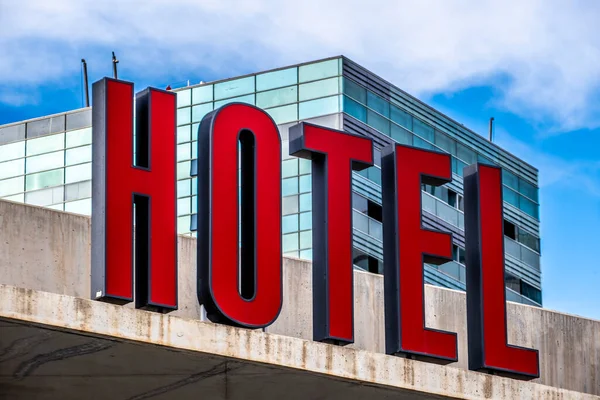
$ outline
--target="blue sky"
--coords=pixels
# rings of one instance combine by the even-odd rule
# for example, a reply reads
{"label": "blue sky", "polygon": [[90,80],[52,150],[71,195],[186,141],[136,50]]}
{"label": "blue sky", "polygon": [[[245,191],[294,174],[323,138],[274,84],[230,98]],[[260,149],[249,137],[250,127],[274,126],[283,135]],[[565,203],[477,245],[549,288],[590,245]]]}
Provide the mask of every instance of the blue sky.
{"label": "blue sky", "polygon": [[597,31],[600,3],[593,1],[510,0],[502,1],[372,1],[369,7],[356,0],[286,2],[271,0],[157,0],[153,1],[27,0],[0,0],[0,124],[82,107],[80,59],[87,58],[91,82],[111,73],[111,51],[118,53],[120,77],[134,82],[139,90],[148,85],[163,87],[178,82],[218,79],[339,54],[347,56],[476,131],[485,134],[490,115],[496,118],[496,143],[540,169],[543,288],[544,307],[600,319],[600,259],[590,256],[600,244],[600,106],[600,36]]}

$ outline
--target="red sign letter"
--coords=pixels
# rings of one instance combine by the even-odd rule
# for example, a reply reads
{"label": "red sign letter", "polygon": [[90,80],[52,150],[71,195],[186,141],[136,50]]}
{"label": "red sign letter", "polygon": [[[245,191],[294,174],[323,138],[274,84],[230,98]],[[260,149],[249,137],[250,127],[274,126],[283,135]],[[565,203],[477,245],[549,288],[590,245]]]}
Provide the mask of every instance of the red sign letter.
{"label": "red sign letter", "polygon": [[[94,107],[93,112],[93,160],[92,235],[92,298],[103,298],[126,302],[133,301],[133,262],[135,258],[135,307],[151,306],[172,310],[177,308],[177,247],[176,224],[176,123],[175,118],[176,94],[151,88],[136,94],[136,162],[133,161],[133,84],[106,78],[93,84]],[[135,257],[133,231],[135,222]]]}
{"label": "red sign letter", "polygon": [[387,354],[405,353],[448,362],[457,361],[457,334],[425,328],[424,296],[424,280],[423,263],[440,264],[451,260],[452,252],[452,238],[450,234],[422,228],[421,187],[422,183],[438,186],[451,181],[451,159],[449,155],[400,145],[392,145],[385,148],[382,153],[382,186],[384,229],[384,283],[386,334],[386,350]]}
{"label": "red sign letter", "polygon": [[351,171],[363,169],[373,164],[373,148],[371,139],[306,123],[301,123],[290,128],[289,135],[290,139],[289,150],[291,155],[312,159],[313,243],[313,332],[314,340],[343,344],[354,343],[353,308],[354,302],[353,291],[352,234]]}
{"label": "red sign letter", "polygon": [[276,320],[282,306],[281,226],[281,142],[277,126],[266,112],[251,105],[232,103],[208,114],[203,120],[199,129],[198,156],[198,253],[199,299],[206,308],[210,321],[252,328],[266,327]]}
{"label": "red sign letter", "polygon": [[505,273],[504,258],[503,211],[501,168],[479,164],[465,167],[464,182],[465,204],[467,303],[469,368],[474,370],[496,371],[508,376],[532,378],[539,378],[539,356],[537,350],[508,345],[507,338]]}

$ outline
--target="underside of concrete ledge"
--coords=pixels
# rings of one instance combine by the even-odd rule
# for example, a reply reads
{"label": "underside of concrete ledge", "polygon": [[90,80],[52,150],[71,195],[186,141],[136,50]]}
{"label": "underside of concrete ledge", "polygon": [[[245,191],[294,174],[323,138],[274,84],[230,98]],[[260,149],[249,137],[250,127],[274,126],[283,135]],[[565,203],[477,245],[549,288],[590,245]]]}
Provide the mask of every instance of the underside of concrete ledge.
{"label": "underside of concrete ledge", "polygon": [[321,398],[416,399],[460,398],[469,399],[595,399],[599,397],[536,384],[344,347],[340,347],[252,330],[243,329],[123,307],[69,296],[0,285],[0,398],[21,399],[173,399],[317,399]]}

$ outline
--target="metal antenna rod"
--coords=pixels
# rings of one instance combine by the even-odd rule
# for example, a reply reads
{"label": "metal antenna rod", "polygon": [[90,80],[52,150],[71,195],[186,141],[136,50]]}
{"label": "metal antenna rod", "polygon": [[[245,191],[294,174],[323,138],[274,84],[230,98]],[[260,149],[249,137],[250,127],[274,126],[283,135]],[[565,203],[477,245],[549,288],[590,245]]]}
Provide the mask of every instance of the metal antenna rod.
{"label": "metal antenna rod", "polygon": [[493,140],[493,125],[494,117],[491,117],[489,123],[489,141],[492,142]]}
{"label": "metal antenna rod", "polygon": [[90,107],[89,94],[88,79],[87,64],[85,60],[86,59],[81,59],[83,71],[84,84],[85,102],[85,107]]}
{"label": "metal antenna rod", "polygon": [[118,79],[117,69],[117,65],[119,61],[117,59],[115,55],[115,53],[113,50],[112,55],[113,71],[113,75],[114,79]]}

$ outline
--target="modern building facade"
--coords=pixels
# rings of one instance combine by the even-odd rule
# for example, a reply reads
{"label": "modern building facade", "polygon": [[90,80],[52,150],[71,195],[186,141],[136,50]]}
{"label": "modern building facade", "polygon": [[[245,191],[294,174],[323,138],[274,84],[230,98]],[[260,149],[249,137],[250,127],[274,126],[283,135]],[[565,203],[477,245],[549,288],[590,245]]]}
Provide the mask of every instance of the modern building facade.
{"label": "modern building facade", "polygon": [[[193,176],[197,151],[197,133],[200,122],[208,112],[230,102],[245,102],[265,109],[279,126],[282,139],[282,219],[284,255],[312,260],[311,168],[309,161],[288,156],[288,128],[300,121],[308,121],[372,138],[375,146],[375,166],[353,175],[354,266],[378,274],[383,271],[380,150],[388,144],[396,142],[452,154],[453,182],[438,188],[423,186],[423,226],[453,232],[454,261],[440,266],[424,265],[426,283],[461,290],[465,290],[463,193],[462,176],[463,167],[478,161],[503,167],[504,220],[507,300],[541,306],[541,285],[538,180],[538,170],[345,57],[336,57],[279,69],[176,89],[177,97],[177,188],[178,230],[180,234],[195,236],[197,180]],[[91,211],[91,143],[93,139],[90,107],[61,114],[0,126],[0,198],[88,215]]]}

